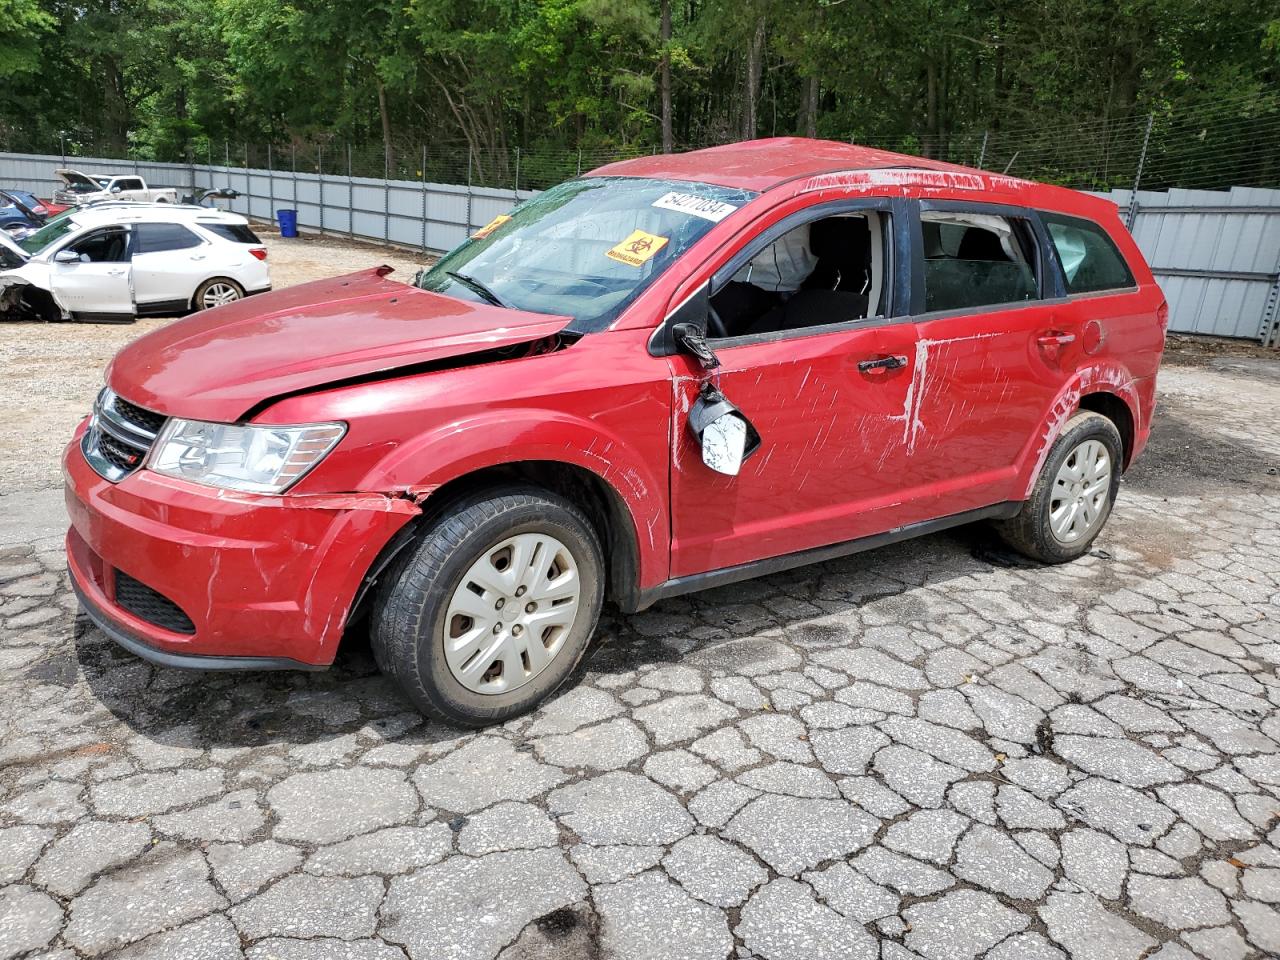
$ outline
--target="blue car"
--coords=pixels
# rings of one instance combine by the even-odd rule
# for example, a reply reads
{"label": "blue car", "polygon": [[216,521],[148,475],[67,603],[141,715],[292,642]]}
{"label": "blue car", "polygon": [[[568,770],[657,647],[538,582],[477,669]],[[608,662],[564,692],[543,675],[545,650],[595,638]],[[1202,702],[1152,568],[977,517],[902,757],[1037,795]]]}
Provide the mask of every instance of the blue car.
{"label": "blue car", "polygon": [[48,218],[48,209],[39,199],[29,192],[17,190],[0,190],[0,229],[16,235],[21,236],[37,229],[45,223]]}

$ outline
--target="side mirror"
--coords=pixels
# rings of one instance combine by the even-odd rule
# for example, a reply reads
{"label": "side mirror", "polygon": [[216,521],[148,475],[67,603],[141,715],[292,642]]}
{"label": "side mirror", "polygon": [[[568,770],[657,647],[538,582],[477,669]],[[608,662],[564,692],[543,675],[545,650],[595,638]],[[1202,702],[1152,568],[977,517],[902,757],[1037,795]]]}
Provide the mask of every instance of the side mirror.
{"label": "side mirror", "polygon": [[118,186],[113,186],[110,191],[113,194],[118,194],[122,193],[122,188]]}
{"label": "side mirror", "polygon": [[84,262],[82,256],[74,251],[69,249],[63,249],[54,254],[53,259],[54,263],[68,264]]}
{"label": "side mirror", "polygon": [[678,349],[693,356],[707,370],[714,369],[720,365],[720,361],[707,343],[704,330],[695,324],[687,322],[683,322],[672,325],[672,334]]}
{"label": "side mirror", "polygon": [[737,476],[744,461],[760,449],[761,439],[753,424],[716,388],[707,382],[702,386],[699,397],[690,410],[689,425],[700,445],[704,464],[709,468],[724,475]]}

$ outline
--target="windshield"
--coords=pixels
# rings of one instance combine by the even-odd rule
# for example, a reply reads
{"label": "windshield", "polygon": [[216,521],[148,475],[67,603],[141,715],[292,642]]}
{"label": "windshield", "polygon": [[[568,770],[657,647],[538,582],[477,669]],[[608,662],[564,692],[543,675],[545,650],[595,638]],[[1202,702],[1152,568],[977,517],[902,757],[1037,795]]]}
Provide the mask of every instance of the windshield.
{"label": "windshield", "polygon": [[49,246],[76,228],[76,224],[68,212],[49,221],[40,229],[23,239],[16,243],[29,254],[36,255]]}
{"label": "windshield", "polygon": [[579,333],[603,329],[670,264],[718,222],[758,195],[754,192],[692,182],[616,177],[579,179],[558,185],[521,204],[508,216],[498,217],[440,260],[417,281],[422,288],[462,299],[490,302],[526,311],[573,316]]}

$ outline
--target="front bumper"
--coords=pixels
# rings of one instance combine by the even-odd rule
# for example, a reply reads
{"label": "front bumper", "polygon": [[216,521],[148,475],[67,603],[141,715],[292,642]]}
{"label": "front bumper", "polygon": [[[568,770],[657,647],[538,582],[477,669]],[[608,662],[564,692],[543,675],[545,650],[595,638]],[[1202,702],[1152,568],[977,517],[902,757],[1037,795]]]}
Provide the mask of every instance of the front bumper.
{"label": "front bumper", "polygon": [[[261,497],[203,487],[140,470],[116,484],[103,479],[84,461],[79,430],[63,456],[66,503],[71,522],[66,541],[69,567],[76,593],[90,618],[123,647],[159,664],[210,669],[318,668],[332,663],[353,600],[380,550],[416,511],[379,507],[379,497]],[[191,630],[179,632],[125,608],[115,588],[119,572],[181,609]]]}

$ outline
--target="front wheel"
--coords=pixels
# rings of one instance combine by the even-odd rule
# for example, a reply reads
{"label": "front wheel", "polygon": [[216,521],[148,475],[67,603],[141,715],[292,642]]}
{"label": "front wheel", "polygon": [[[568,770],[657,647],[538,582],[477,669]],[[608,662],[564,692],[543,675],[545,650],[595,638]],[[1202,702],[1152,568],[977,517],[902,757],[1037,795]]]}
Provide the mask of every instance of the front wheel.
{"label": "front wheel", "polygon": [[995,524],[996,531],[1007,544],[1027,556],[1045,563],[1061,563],[1076,559],[1087,552],[1109,517],[1119,486],[1123,448],[1119,433],[1112,421],[1097,413],[1082,411],[1069,420],[1051,449],[1029,498],[1015,517]]}
{"label": "front wheel", "polygon": [[479,726],[502,722],[532,709],[562,685],[582,659],[599,617],[603,595],[603,558],[599,540],[587,517],[570,502],[539,488],[518,487],[493,492],[457,504],[428,527],[394,567],[377,596],[371,633],[375,659],[425,714],[454,725]]}
{"label": "front wheel", "polygon": [[231,303],[243,298],[245,294],[244,288],[236,282],[227,278],[214,278],[207,280],[198,287],[193,299],[193,305],[196,310],[203,310]]}

